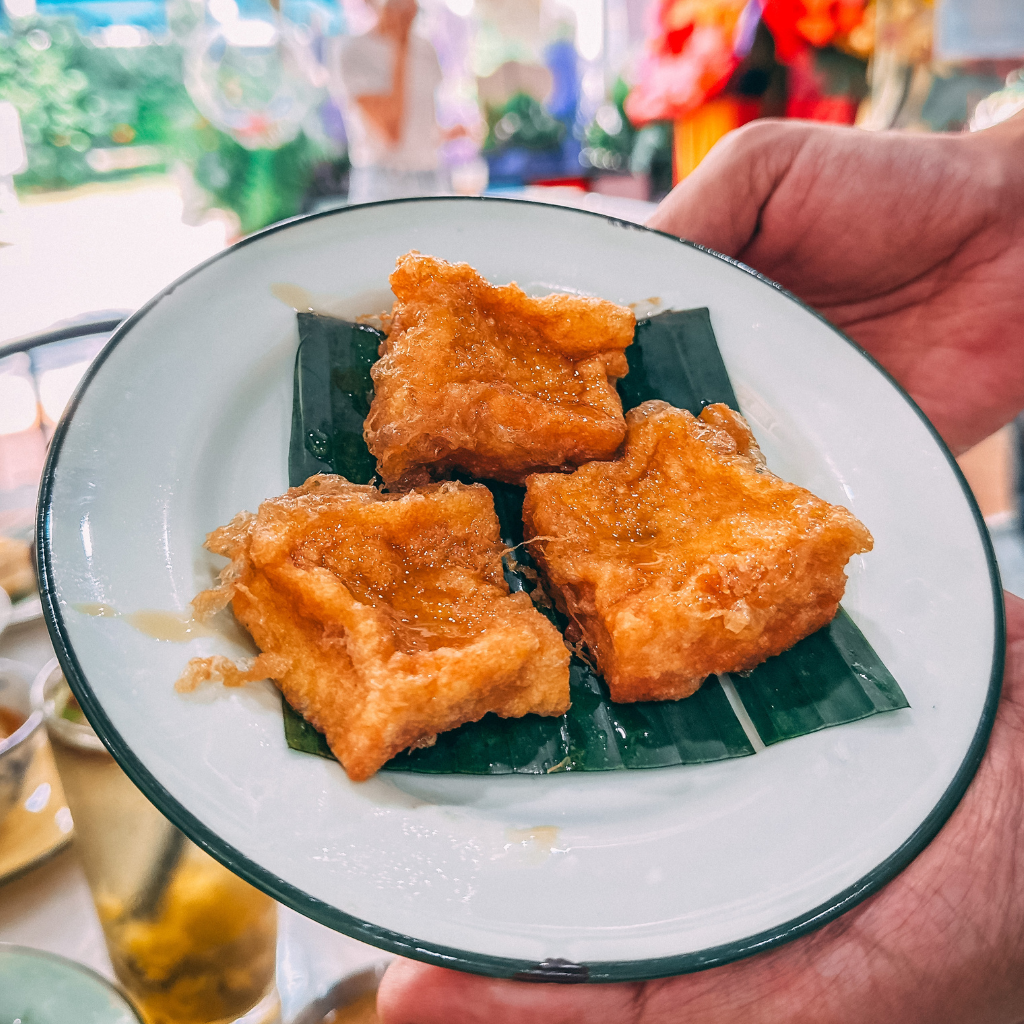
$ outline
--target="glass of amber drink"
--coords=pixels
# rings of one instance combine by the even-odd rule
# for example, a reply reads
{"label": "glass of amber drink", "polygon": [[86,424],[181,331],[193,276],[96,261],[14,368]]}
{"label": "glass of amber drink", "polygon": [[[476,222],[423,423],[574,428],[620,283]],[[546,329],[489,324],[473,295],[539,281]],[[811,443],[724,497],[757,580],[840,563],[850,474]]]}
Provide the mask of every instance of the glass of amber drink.
{"label": "glass of amber drink", "polygon": [[150,1024],[266,1024],[278,1020],[280,1004],[275,984],[277,912],[275,901],[233,874],[192,843],[154,807],[121,770],[87,722],[55,660],[43,669],[33,687],[33,704],[43,712],[57,767],[75,825],[75,841],[101,922],[114,972]]}

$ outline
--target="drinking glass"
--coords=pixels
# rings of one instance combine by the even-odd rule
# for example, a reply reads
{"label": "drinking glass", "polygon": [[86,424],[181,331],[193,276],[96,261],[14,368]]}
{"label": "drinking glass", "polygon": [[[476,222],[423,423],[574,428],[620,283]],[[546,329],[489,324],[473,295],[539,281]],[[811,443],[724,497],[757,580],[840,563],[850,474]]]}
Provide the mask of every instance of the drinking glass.
{"label": "drinking glass", "polygon": [[42,710],[75,829],[75,841],[102,926],[114,972],[151,1024],[266,1024],[277,1019],[280,1005],[275,984],[277,916],[273,899],[250,886],[193,844],[146,799],[110,756],[80,710],[55,660],[40,672],[33,689],[33,705]]}

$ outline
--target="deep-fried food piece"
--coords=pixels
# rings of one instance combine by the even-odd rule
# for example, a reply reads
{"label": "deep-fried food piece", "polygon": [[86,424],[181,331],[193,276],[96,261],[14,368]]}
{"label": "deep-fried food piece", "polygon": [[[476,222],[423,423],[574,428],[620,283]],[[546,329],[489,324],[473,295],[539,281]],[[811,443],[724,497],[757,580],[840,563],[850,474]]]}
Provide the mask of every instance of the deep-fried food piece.
{"label": "deep-fried food piece", "polygon": [[698,417],[653,400],[629,412],[625,450],[617,462],[588,464],[571,475],[536,475],[529,478],[523,516],[528,536],[540,538],[531,545],[561,609],[575,621],[616,701],[675,699],[691,695],[710,673],[747,671],[828,623],[835,615],[846,584],[845,565],[851,556],[874,546],[869,532],[851,513],[771,474],[744,419],[724,405],[711,405]]}
{"label": "deep-fried food piece", "polygon": [[291,705],[326,736],[329,746],[353,780],[365,780],[400,750],[431,745],[438,734],[494,711],[502,717],[563,714],[569,706],[568,655],[560,634],[523,593],[510,594],[502,572],[499,528],[490,492],[481,485],[440,483],[406,495],[390,495],[331,476],[313,476],[302,486],[261,504],[257,515],[244,512],[208,537],[206,547],[233,560],[221,575],[221,587],[200,594],[192,604],[202,619],[228,604],[263,652],[255,664],[236,668],[226,659],[194,659],[178,686],[186,690],[206,678],[219,677],[230,684],[272,675]]}
{"label": "deep-fried food piece", "polygon": [[390,330],[372,372],[376,392],[364,429],[367,444],[377,460],[379,472],[390,487],[416,485],[460,469],[478,477],[521,483],[530,472],[561,470],[614,455],[625,435],[625,424],[614,382],[628,372],[624,350],[632,341],[635,319],[631,310],[601,299],[564,295],[529,298],[515,283],[494,288],[467,264],[454,264],[412,252],[400,258],[389,282],[396,296]]}

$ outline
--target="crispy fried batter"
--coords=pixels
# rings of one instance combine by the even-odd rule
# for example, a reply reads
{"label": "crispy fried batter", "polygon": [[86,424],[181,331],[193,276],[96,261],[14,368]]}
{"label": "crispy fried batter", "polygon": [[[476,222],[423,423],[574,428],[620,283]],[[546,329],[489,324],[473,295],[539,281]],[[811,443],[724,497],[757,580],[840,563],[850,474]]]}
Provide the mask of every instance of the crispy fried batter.
{"label": "crispy fried batter", "polygon": [[557,630],[534,609],[526,593],[510,594],[502,573],[499,529],[490,492],[483,485],[436,484],[406,495],[384,495],[371,486],[354,485],[340,477],[316,476],[281,497],[263,502],[257,514],[243,513],[207,537],[207,548],[232,559],[217,588],[199,595],[193,604],[199,616],[209,616],[229,603],[263,652],[256,664],[238,669],[221,659],[194,659],[178,686],[188,688],[213,676],[234,684],[270,670],[289,702],[322,732],[351,779],[365,780],[401,749],[432,745],[437,734],[494,711],[502,717],[563,714],[569,706],[568,653]]}
{"label": "crispy fried batter", "polygon": [[403,487],[441,478],[455,468],[479,477],[521,483],[530,472],[562,470],[613,455],[625,437],[625,424],[614,381],[628,372],[624,350],[632,341],[635,319],[631,310],[601,299],[564,295],[530,298],[515,284],[494,288],[467,264],[452,264],[414,252],[400,258],[389,282],[396,296],[391,329],[372,372],[376,392],[365,428],[366,441],[388,486]]}
{"label": "crispy fried batter", "polygon": [[524,517],[527,535],[541,538],[530,545],[562,610],[577,623],[616,701],[675,699],[693,694],[709,673],[746,671],[832,621],[846,584],[845,565],[853,554],[870,550],[874,541],[854,515],[768,473],[757,443],[742,417],[723,405],[710,406],[698,417],[652,400],[629,412],[625,451],[615,463],[592,463],[569,475],[535,475],[528,478]]}

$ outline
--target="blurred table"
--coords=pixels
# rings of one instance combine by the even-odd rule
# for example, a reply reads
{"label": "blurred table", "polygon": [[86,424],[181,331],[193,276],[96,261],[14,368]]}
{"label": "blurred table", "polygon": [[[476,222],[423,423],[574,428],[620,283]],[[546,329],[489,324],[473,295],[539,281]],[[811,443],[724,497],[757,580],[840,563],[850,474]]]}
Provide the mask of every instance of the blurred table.
{"label": "blurred table", "polygon": [[[86,964],[108,977],[113,977],[100,927],[83,873],[72,845],[51,861],[0,887],[0,940],[47,950]],[[40,619],[10,627],[0,635],[0,656],[26,663],[37,673],[54,655],[44,623]]]}
{"label": "blurred table", "polygon": [[[0,528],[26,540],[31,536],[36,491],[46,446],[64,405],[87,366],[126,311],[109,317],[85,317],[83,323],[59,325],[44,334],[0,347],[0,372],[18,377],[22,392],[35,396],[38,412],[25,417],[26,423],[0,421]],[[0,941],[11,942],[63,955],[113,978],[99,922],[74,844],[0,887]],[[388,959],[385,953],[322,927],[283,907],[279,908],[278,981],[285,1024],[312,1024],[331,1008],[330,992],[343,977]],[[35,674],[55,656],[38,605],[35,615],[0,632],[0,657],[24,663]],[[320,1015],[308,1013],[312,1004],[321,1004]]]}
{"label": "blurred table", "polygon": [[545,186],[525,186],[515,188],[490,190],[485,194],[500,197],[515,198],[571,207],[643,225],[657,208],[657,204],[637,199],[594,192],[586,192],[577,187]]}
{"label": "blurred table", "polygon": [[77,189],[22,197],[20,204],[5,212],[0,228],[0,278],[4,283],[4,300],[0,310],[0,342],[43,329],[55,321],[103,308],[136,308],[190,268],[224,248],[226,240],[226,220],[212,214],[199,226],[186,225],[187,197],[172,176],[150,176],[100,186],[88,185]]}
{"label": "blurred table", "polygon": [[[73,844],[53,859],[0,887],[0,940],[57,953],[95,969],[108,978],[113,976],[102,933],[82,869]],[[330,930],[286,908],[279,907],[278,985],[282,1000],[284,1022],[307,1020],[304,1012],[311,1003],[324,999],[341,978],[387,959],[388,954]],[[38,672],[54,655],[45,626],[40,617],[32,621],[10,627],[0,635],[0,657],[22,661]]]}

